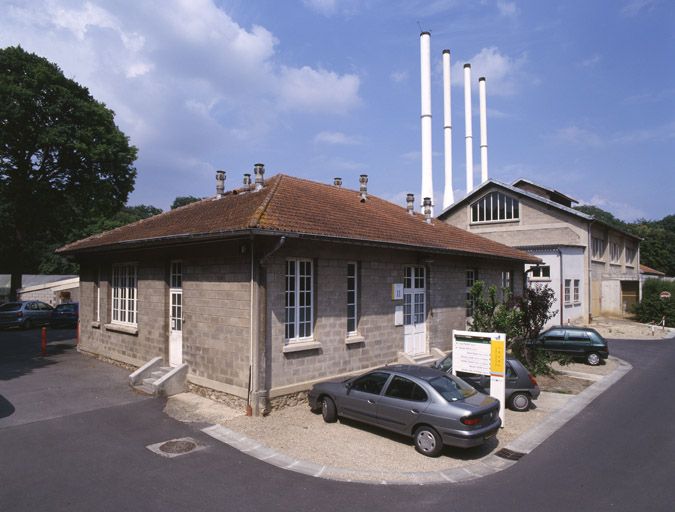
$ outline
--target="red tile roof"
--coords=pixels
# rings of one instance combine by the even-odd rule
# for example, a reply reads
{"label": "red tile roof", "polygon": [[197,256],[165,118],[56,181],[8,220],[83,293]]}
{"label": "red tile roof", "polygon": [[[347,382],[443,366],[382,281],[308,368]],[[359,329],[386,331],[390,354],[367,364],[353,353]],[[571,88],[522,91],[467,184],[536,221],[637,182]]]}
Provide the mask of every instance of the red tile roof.
{"label": "red tile roof", "polygon": [[665,276],[665,273],[662,272],[654,269],[643,264],[640,264],[640,272],[644,274],[647,274],[661,276]]}
{"label": "red tile roof", "polygon": [[458,254],[467,254],[503,258],[527,262],[540,262],[536,257],[434,219],[432,224],[427,224],[421,214],[410,215],[404,208],[371,195],[363,203],[356,191],[280,174],[269,179],[261,191],[243,189],[227,192],[221,199],[210,198],[146,219],[69,244],[59,249],[60,254],[75,254],[98,250],[155,244],[170,241],[224,237],[245,233],[303,235],[311,237],[379,244]]}

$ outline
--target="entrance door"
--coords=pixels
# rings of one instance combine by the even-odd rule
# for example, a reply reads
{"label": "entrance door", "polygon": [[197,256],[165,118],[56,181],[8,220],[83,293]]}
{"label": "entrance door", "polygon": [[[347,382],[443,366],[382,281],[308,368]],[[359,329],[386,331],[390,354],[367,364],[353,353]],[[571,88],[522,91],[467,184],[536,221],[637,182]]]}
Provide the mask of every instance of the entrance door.
{"label": "entrance door", "polygon": [[170,292],[169,325],[170,329],[169,342],[169,365],[173,367],[182,364],[182,354],[183,350],[182,337],[183,316],[182,297],[182,266],[181,262],[172,262],[170,272]]}
{"label": "entrance door", "polygon": [[426,315],[425,292],[425,268],[420,266],[410,266],[405,268],[404,277],[404,349],[407,354],[412,356],[426,353],[426,332],[425,321]]}

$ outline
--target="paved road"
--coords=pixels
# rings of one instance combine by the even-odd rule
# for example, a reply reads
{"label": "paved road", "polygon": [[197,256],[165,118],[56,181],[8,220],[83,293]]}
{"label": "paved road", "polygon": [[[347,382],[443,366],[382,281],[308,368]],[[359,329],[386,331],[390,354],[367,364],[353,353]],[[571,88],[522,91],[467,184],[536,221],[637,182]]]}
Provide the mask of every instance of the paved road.
{"label": "paved road", "polygon": [[[669,389],[674,385],[675,341],[655,342],[616,341],[611,344],[612,353],[629,361],[635,369],[544,443],[507,471],[467,483],[430,486],[372,486],[329,481],[287,472],[248,457],[200,433],[198,425],[184,425],[162,414],[163,401],[139,397],[126,388],[124,371],[82,356],[72,349],[51,347],[54,353],[45,360],[35,356],[40,345],[29,334],[0,332],[0,511],[81,510],[188,510],[379,511],[441,510],[445,511],[526,510],[558,511],[625,510],[671,511],[675,502],[675,410]],[[182,436],[192,436],[208,448],[170,460],[151,453],[144,446]],[[42,390],[48,398],[38,399]]]}

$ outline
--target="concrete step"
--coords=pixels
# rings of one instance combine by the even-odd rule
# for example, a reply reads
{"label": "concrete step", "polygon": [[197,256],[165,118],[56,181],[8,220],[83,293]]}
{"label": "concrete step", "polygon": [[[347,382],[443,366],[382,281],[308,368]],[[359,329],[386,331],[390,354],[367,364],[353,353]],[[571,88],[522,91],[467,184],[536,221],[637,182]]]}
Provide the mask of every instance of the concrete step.
{"label": "concrete step", "polygon": [[158,379],[151,377],[147,378],[144,378],[142,381],[142,385],[146,385],[150,386],[155,383],[155,381]]}
{"label": "concrete step", "polygon": [[159,371],[154,371],[151,373],[151,377],[155,379],[158,379],[162,377],[168,373],[168,371],[158,370]]}
{"label": "concrete step", "polygon": [[151,386],[143,384],[143,385],[134,386],[134,389],[140,392],[145,394],[154,396],[156,393],[156,389]]}
{"label": "concrete step", "polygon": [[418,356],[413,359],[415,359],[415,363],[422,366],[431,366],[437,359],[435,356],[431,355],[427,355],[423,356]]}

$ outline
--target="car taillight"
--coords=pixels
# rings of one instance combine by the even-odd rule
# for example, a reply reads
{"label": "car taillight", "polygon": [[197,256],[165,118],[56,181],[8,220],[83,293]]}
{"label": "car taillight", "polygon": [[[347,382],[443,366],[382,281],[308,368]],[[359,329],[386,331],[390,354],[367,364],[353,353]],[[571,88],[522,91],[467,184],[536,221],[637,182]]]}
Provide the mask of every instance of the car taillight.
{"label": "car taillight", "polygon": [[535,378],[535,377],[528,373],[528,376],[530,381],[533,386],[537,386],[538,384]]}
{"label": "car taillight", "polygon": [[481,418],[479,417],[463,417],[459,420],[464,424],[470,426],[474,426],[479,424],[481,422]]}
{"label": "car taillight", "polygon": [[22,311],[18,311],[16,315],[18,317],[16,318],[21,318],[23,316],[23,312]]}

